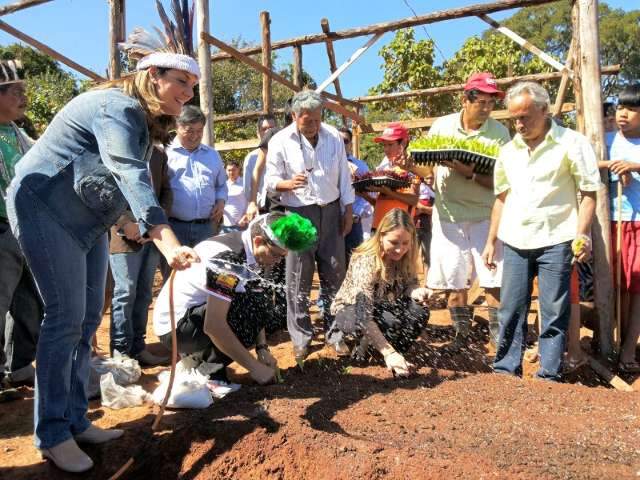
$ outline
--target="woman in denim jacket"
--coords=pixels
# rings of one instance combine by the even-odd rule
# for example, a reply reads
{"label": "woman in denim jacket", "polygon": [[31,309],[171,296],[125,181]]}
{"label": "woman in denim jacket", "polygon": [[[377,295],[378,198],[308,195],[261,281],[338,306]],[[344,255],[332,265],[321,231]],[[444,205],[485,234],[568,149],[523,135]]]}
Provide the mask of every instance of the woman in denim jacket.
{"label": "woman in denim jacket", "polygon": [[8,191],[8,208],[11,226],[20,244],[44,302],[45,312],[38,345],[36,363],[36,391],[34,407],[35,442],[42,454],[64,470],[78,472],[88,470],[94,463],[75,443],[100,443],[122,436],[122,430],[103,430],[92,425],[86,416],[88,405],[86,392],[90,366],[91,339],[101,320],[108,260],[107,232],[129,204],[139,226],[141,236],[154,242],[173,269],[186,269],[199,258],[191,248],[181,246],[169,226],[167,219],[154,194],[148,174],[147,163],[153,141],[165,137],[174,117],[179,115],[183,105],[193,97],[193,89],[199,78],[198,64],[190,56],[172,53],[152,53],[139,61],[136,73],[94,89],[71,100],[55,117],[41,138],[17,165],[15,177]]}

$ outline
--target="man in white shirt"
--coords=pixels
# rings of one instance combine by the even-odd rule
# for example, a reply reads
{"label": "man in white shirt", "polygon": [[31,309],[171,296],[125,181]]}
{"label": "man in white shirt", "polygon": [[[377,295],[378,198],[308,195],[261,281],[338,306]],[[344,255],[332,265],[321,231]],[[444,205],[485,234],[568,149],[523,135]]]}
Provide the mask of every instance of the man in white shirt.
{"label": "man in white shirt", "polygon": [[[244,160],[242,176],[245,196],[248,204],[252,202],[252,180],[258,159],[262,152],[260,146],[247,154]],[[262,141],[266,132],[271,129],[276,128],[276,120],[273,115],[268,114],[259,116],[257,123],[257,136]],[[264,207],[265,193],[264,180],[262,178],[257,186],[257,192],[256,196],[257,204],[256,206],[261,209]],[[248,216],[249,221],[258,214],[255,209]]]}
{"label": "man in white shirt", "polygon": [[243,186],[243,179],[240,175],[240,168],[238,163],[234,161],[230,161],[226,166],[228,195],[223,214],[223,221],[222,232],[225,233],[236,230],[242,230],[246,227],[248,222],[244,215],[247,207],[247,202]]}
{"label": "man in white shirt", "polygon": [[[287,211],[292,211],[310,219],[318,231],[318,241],[315,246],[303,253],[290,252],[286,260],[287,306],[287,323],[294,349],[294,354],[299,363],[306,357],[313,333],[309,312],[309,296],[316,263],[318,271],[324,305],[330,305],[345,275],[345,247],[344,238],[351,230],[353,218],[352,206],[355,196],[349,167],[342,138],[336,129],[322,122],[323,97],[312,91],[305,90],[296,94],[292,100],[292,111],[294,122],[276,134],[269,143],[265,181],[268,191],[281,193],[281,202]],[[327,343],[335,348],[339,354],[347,353],[345,344],[327,339]],[[333,322],[328,309],[323,310],[325,332]]]}
{"label": "man in white shirt", "polygon": [[496,162],[494,173],[494,189],[496,197],[491,216],[491,226],[482,256],[487,268],[495,269],[494,261],[497,238],[504,243],[504,262],[501,288],[502,296],[499,312],[499,340],[493,367],[495,372],[521,376],[523,355],[527,334],[527,320],[533,279],[537,275],[539,283],[539,300],[542,314],[539,341],[540,367],[536,377],[550,380],[559,380],[570,313],[570,278],[573,258],[577,261],[587,261],[591,251],[590,228],[596,205],[596,193],[602,186],[593,147],[583,135],[554,123],[550,114],[550,99],[547,91],[536,82],[522,82],[511,87],[506,97],[506,103],[517,133],[511,142],[503,147]]}
{"label": "man in white shirt", "polygon": [[220,156],[216,150],[201,143],[206,120],[199,107],[188,105],[183,107],[181,115],[177,118],[177,135],[173,142],[166,149],[168,160],[168,175],[172,201],[168,211],[170,224],[181,243],[192,247],[201,241],[218,233],[227,196],[226,173]]}

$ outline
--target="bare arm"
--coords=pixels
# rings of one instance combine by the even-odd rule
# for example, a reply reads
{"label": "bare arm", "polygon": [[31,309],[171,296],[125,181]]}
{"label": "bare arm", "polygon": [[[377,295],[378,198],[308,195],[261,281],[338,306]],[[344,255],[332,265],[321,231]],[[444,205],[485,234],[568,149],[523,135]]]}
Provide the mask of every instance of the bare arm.
{"label": "bare arm", "polygon": [[495,248],[500,222],[505,201],[509,192],[508,190],[501,193],[497,196],[492,209],[490,227],[482,257],[486,266],[491,270],[497,268],[494,262]]}
{"label": "bare arm", "polygon": [[253,378],[260,383],[266,383],[273,378],[274,371],[261,363],[242,345],[227,323],[227,316],[231,303],[216,297],[210,296],[207,301],[204,331],[221,351],[239,364],[248,370]]}

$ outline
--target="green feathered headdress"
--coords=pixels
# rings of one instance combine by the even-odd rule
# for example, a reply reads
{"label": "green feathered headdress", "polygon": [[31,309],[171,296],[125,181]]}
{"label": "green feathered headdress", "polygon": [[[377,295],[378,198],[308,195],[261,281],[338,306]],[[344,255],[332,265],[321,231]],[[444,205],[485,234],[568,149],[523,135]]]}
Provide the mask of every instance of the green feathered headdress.
{"label": "green feathered headdress", "polygon": [[266,224],[266,216],[263,225],[263,229],[271,241],[279,247],[288,250],[299,252],[309,249],[317,240],[317,231],[310,220],[296,213],[290,213],[277,219],[269,225]]}

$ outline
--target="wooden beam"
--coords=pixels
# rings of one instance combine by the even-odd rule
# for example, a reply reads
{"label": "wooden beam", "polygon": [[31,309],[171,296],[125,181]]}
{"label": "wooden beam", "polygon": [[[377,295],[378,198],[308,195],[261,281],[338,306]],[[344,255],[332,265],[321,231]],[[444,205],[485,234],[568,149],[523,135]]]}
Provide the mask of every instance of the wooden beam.
{"label": "wooden beam", "polygon": [[552,117],[559,117],[561,113],[561,108],[569,86],[569,77],[568,72],[573,66],[574,61],[575,43],[573,38],[572,38],[567,56],[566,65],[566,70],[562,72],[562,75],[558,91],[556,97],[555,103],[552,110]]}
{"label": "wooden beam", "polygon": [[227,142],[219,142],[214,145],[215,150],[220,151],[218,152],[237,150],[248,150],[258,148],[260,141],[257,137],[252,139]]}
{"label": "wooden beam", "polygon": [[[226,114],[214,115],[214,122],[223,122],[238,121],[255,119],[268,113],[262,110],[257,111],[249,111]],[[273,109],[271,113],[284,113],[285,109],[280,108],[278,109]]]}
{"label": "wooden beam", "polygon": [[345,62],[333,72],[332,72],[330,76],[316,88],[316,92],[320,93],[324,90],[347,69],[363,54],[384,34],[379,33],[374,35],[361,47],[352,54],[349,59]]}
{"label": "wooden beam", "polygon": [[[325,43],[330,70],[331,74],[337,70],[337,65],[335,57],[335,52],[333,46],[333,41],[328,37],[325,42]],[[323,18],[321,21],[321,28],[324,33],[329,37],[330,31],[329,22],[327,18]],[[337,76],[334,80],[334,87],[337,95],[343,97],[342,93],[339,78]],[[343,125],[347,126],[347,119],[343,115],[342,119]]]}
{"label": "wooden beam", "polygon": [[[248,65],[261,73],[266,73],[274,80],[284,85],[295,92],[300,91],[301,87],[297,86],[282,76],[270,70],[268,70],[262,65],[246,55],[243,54],[231,46],[212,36],[203,32],[202,37],[205,41],[230,54],[239,61]],[[325,106],[339,114],[346,115],[357,123],[364,123],[364,119],[350,110],[339,104],[327,99],[338,99],[339,102],[345,100],[327,92],[320,93],[325,97]]]}
{"label": "wooden beam", "polygon": [[299,87],[303,87],[303,61],[302,46],[296,44],[293,48],[293,83]]}
{"label": "wooden beam", "polygon": [[24,33],[16,29],[0,19],[0,29],[19,39],[71,68],[96,81],[101,82],[106,80],[105,78],[90,70],[82,66],[44,44]]}
{"label": "wooden beam", "polygon": [[[501,33],[506,36],[519,45],[537,56],[542,60],[553,67],[557,70],[562,72],[566,71],[566,66],[519,35],[485,14],[477,15],[482,20]],[[574,75],[570,71],[569,76]]]}
{"label": "wooden beam", "polygon": [[[598,11],[599,2],[595,0],[578,0],[574,3],[578,6],[579,51],[580,77],[582,88],[582,98],[584,109],[584,133],[595,150],[598,161],[607,159],[607,153],[605,143],[601,88]],[[606,171],[601,171],[604,187],[597,193],[596,218],[592,226],[593,253],[595,270],[594,277],[598,279],[595,295],[595,305],[598,313],[600,346],[601,354],[607,357],[614,357],[614,294],[612,277],[611,240],[611,221],[609,208],[608,175]]]}
{"label": "wooden beam", "polygon": [[[424,15],[412,17],[394,21],[374,24],[363,27],[354,28],[330,33],[330,38],[334,41],[380,33],[384,33],[400,29],[466,17],[492,13],[517,8],[553,3],[560,0],[499,0],[490,3],[469,5],[470,6],[439,11]],[[305,45],[325,42],[328,36],[323,33],[309,35],[278,41],[272,43],[272,50],[290,47],[297,45]],[[211,60],[216,61],[232,58],[227,52],[214,54]],[[240,50],[240,52],[249,55],[259,53],[261,49],[260,47],[252,47]]]}
{"label": "wooden beam", "polygon": [[124,41],[124,0],[109,0],[109,79],[116,79],[121,77],[120,50],[118,44]]}
{"label": "wooden beam", "polygon": [[[429,117],[410,120],[404,120],[400,122],[408,129],[430,128],[439,117]],[[507,120],[511,118],[508,110],[499,110],[491,112],[491,117],[497,120]],[[386,128],[389,122],[376,122],[369,124],[373,132],[381,132]],[[575,104],[571,103],[564,103],[562,109],[564,114],[575,110]]]}
{"label": "wooden beam", "polygon": [[[263,10],[260,14],[262,45],[262,65],[271,72],[272,69],[271,55],[270,24],[271,22],[269,12]],[[269,113],[272,113],[272,88],[271,79],[268,74],[263,73],[262,80],[262,96],[263,110]]]}
{"label": "wooden beam", "polygon": [[211,147],[215,141],[213,97],[212,74],[212,68],[209,44],[205,41],[203,35],[208,35],[210,26],[209,17],[209,0],[196,0],[196,9],[198,40],[198,61],[201,73],[199,84],[200,107],[206,119],[206,124],[202,142]]}
{"label": "wooden beam", "polygon": [[[359,103],[368,103],[381,101],[398,100],[418,96],[432,96],[458,92],[464,90],[465,84],[455,84],[447,86],[435,87],[425,89],[415,90],[370,96],[355,97],[353,100]],[[548,73],[534,74],[496,79],[497,84],[504,87],[520,81],[547,81],[556,80],[562,78],[562,72],[552,72]],[[602,75],[613,75],[618,73],[621,69],[621,65],[611,65],[602,68]]]}
{"label": "wooden beam", "polygon": [[53,0],[22,0],[15,3],[1,7],[0,8],[0,16],[1,16],[17,12],[17,11],[35,6],[52,1]]}

